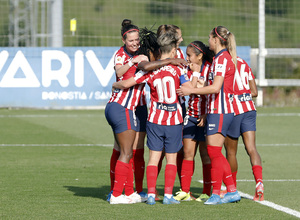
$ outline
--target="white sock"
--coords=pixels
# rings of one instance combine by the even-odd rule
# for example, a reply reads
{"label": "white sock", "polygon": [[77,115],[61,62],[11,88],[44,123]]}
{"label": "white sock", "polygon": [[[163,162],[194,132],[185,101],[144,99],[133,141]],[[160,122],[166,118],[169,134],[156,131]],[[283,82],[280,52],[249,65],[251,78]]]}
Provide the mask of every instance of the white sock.
{"label": "white sock", "polygon": [[148,199],[151,195],[154,199],[155,198],[155,194],[150,193],[149,195],[148,193]]}
{"label": "white sock", "polygon": [[166,196],[169,200],[172,196],[172,194],[164,194],[164,196]]}

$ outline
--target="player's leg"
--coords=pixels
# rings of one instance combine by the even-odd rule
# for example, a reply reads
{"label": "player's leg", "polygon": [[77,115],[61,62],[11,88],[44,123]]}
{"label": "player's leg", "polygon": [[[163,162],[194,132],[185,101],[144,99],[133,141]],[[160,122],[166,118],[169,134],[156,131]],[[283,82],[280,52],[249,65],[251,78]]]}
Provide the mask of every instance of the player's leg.
{"label": "player's leg", "polygon": [[262,167],[261,158],[256,148],[255,141],[255,131],[249,131],[242,134],[242,135],[246,150],[250,158],[250,160],[252,167],[253,174],[256,182],[256,188],[255,193],[254,200],[258,200],[263,201],[264,199],[264,189],[262,173]]}
{"label": "player's leg", "polygon": [[197,146],[197,141],[188,138],[184,138],[183,141],[183,146],[184,157],[182,162],[181,175],[181,189],[180,191],[176,193],[175,199],[179,201],[182,200],[186,201],[190,201],[191,200],[190,191],[190,187],[192,178],[194,171],[194,157],[196,152]]}
{"label": "player's leg", "polygon": [[177,153],[182,147],[182,128],[183,130],[182,124],[178,124],[180,125],[165,126],[163,127],[165,136],[164,143],[166,161],[165,176],[165,184],[164,195],[163,204],[179,204],[180,202],[174,199],[173,194],[173,189],[177,171],[177,167],[176,163],[177,157]]}
{"label": "player's leg", "polygon": [[146,104],[142,106],[138,106],[135,111],[137,122],[137,131],[136,136],[133,147],[133,166],[135,181],[136,191],[142,196],[146,198],[147,194],[143,192],[143,182],[145,170],[144,149],[146,133],[146,125],[148,112]]}
{"label": "player's leg", "polygon": [[253,174],[256,182],[256,188],[255,193],[254,200],[264,200],[264,190],[262,172],[262,167],[261,158],[257,150],[256,145],[255,135],[256,129],[256,111],[252,111],[245,113],[245,118],[243,121],[241,128],[242,132],[242,136],[246,151],[250,158],[250,160],[252,167]]}
{"label": "player's leg", "polygon": [[147,204],[154,205],[155,203],[156,184],[158,172],[158,165],[161,158],[163,147],[163,131],[162,126],[149,122],[147,122],[146,131],[147,129],[147,145],[149,149],[149,158],[146,170],[148,194]]}
{"label": "player's leg", "polygon": [[[224,114],[219,115],[215,114],[208,114],[207,119],[207,138],[206,136],[207,144],[207,149],[211,162],[212,167],[211,170],[212,187],[213,187],[212,195],[204,204],[210,205],[214,205],[222,203],[234,202],[240,200],[240,196],[237,191],[232,178],[230,165],[222,153],[222,147],[225,141],[225,137],[227,133],[229,127],[233,119],[233,114]],[[220,193],[222,182],[222,178],[227,189],[228,192],[221,201],[220,197]],[[223,174],[226,178],[223,180]]]}
{"label": "player's leg", "polygon": [[227,136],[225,139],[224,148],[225,146],[226,154],[226,158],[229,163],[231,168],[232,176],[235,185],[236,187],[236,177],[238,168],[238,164],[236,156],[237,152],[238,143],[238,139]]}
{"label": "player's leg", "polygon": [[161,151],[156,151],[149,149],[149,159],[148,164],[146,169],[147,185],[147,190],[148,197],[147,204],[151,205],[155,205],[156,185],[158,169],[158,164],[161,157]]}
{"label": "player's leg", "polygon": [[139,194],[140,193],[143,191],[143,182],[145,170],[144,150],[144,142],[146,134],[146,132],[137,132],[133,147],[133,167],[135,179],[136,190]]}
{"label": "player's leg", "polygon": [[110,192],[107,197],[107,199],[108,203],[110,200],[110,199],[114,185],[115,177],[115,167],[118,159],[120,155],[120,149],[115,140],[114,141],[114,145],[110,161],[110,177],[111,185]]}
{"label": "player's leg", "polygon": [[203,181],[203,189],[202,193],[199,198],[196,199],[196,201],[206,201],[209,197],[211,194],[211,186],[212,188],[211,179],[211,162],[208,154],[207,149],[206,141],[200,141],[199,144],[199,150],[202,163]]}
{"label": "player's leg", "polygon": [[[236,187],[236,177],[238,168],[238,164],[236,156],[237,152],[238,144],[238,139],[241,133],[241,125],[244,119],[245,114],[240,114],[235,116],[234,116],[233,120],[227,132],[227,134],[224,145],[226,153],[226,158],[230,165],[232,176],[235,185]],[[225,175],[224,178],[225,180]]]}

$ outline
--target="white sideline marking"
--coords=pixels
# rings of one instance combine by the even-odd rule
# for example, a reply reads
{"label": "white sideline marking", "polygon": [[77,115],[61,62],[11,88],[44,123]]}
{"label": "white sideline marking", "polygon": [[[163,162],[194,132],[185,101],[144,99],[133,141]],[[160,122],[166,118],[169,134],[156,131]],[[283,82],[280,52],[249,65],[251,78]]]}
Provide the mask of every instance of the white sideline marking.
{"label": "white sideline marking", "polygon": [[[300,143],[280,143],[278,144],[256,144],[256,146],[271,147],[287,146],[300,146]],[[243,144],[239,144],[239,146],[244,146]]]}
{"label": "white sideline marking", "polygon": [[[103,117],[103,114],[48,114],[38,115],[40,114],[32,115],[34,114],[29,115],[23,114],[25,115],[0,115],[0,118],[10,117],[14,118],[20,118],[25,117],[23,118],[45,117],[43,118],[52,117],[100,117],[98,116]],[[257,116],[260,117],[291,117],[293,116],[300,117],[300,113],[257,113]]]}
{"label": "white sideline marking", "polygon": [[[300,218],[300,212],[296,211],[297,210],[292,209],[279,205],[275,204],[275,203],[265,200],[263,201],[253,201],[258,203],[269,207],[277,210],[294,216]],[[253,196],[250,195],[242,192],[240,191],[238,191],[241,196],[242,197],[248,199],[253,200]],[[226,190],[226,188],[223,184],[221,187],[221,190]],[[203,184],[203,180],[199,180],[197,181]],[[274,181],[272,180],[266,180],[269,181]],[[264,182],[266,181],[265,179]],[[237,181],[239,181],[238,179]],[[296,181],[298,181],[297,179]]]}
{"label": "white sideline marking", "polygon": [[[300,179],[272,179],[268,180],[264,179],[263,182],[296,182],[300,181]],[[241,180],[237,180],[237,182],[255,182],[255,180],[239,179]]]}
{"label": "white sideline marking", "polygon": [[298,116],[299,118],[300,114],[300,113],[257,113],[257,116],[268,116],[266,117],[271,116],[281,117],[284,116]]}
{"label": "white sideline marking", "polygon": [[[285,207],[282,206],[266,200],[262,201],[253,201],[269,207],[277,210],[294,216],[300,218],[300,212],[296,211],[296,210]],[[253,196],[250,195],[242,192],[240,191],[238,191],[241,196],[242,197],[248,199],[253,200]]]}
{"label": "white sideline marking", "polygon": [[104,115],[100,114],[78,114],[80,115],[74,114],[58,114],[48,115],[42,114],[44,115],[0,115],[0,118],[45,118],[56,117],[60,118],[62,117],[67,118],[84,117],[104,117]]}
{"label": "white sideline marking", "polygon": [[113,144],[0,144],[1,147],[26,147],[37,146],[54,147],[61,146],[65,147],[82,146],[89,146],[106,147],[113,147]]}
{"label": "white sideline marking", "polygon": [[[100,146],[109,147],[113,147],[113,144],[0,144],[0,146],[24,146],[22,147],[31,146],[69,146]],[[282,143],[284,144],[256,144],[256,146],[266,146],[264,147],[273,146],[300,146],[300,143],[288,144]],[[239,146],[244,146],[243,144],[239,144]]]}

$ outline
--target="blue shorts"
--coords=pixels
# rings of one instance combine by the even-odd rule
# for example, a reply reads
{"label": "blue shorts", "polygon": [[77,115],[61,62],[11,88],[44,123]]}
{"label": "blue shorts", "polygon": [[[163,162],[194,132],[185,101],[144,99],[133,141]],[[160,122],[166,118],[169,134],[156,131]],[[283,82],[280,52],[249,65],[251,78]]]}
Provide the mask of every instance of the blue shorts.
{"label": "blue shorts", "polygon": [[146,125],[148,113],[147,105],[142,105],[144,106],[137,106],[135,112],[137,123],[137,132],[146,132]]}
{"label": "blue shorts", "polygon": [[135,115],[133,111],[128,109],[117,103],[113,102],[107,104],[105,110],[105,116],[108,122],[112,128],[113,132],[117,134],[117,133],[121,133],[127,130],[133,130],[137,131],[137,123]]}
{"label": "blue shorts", "polygon": [[233,120],[234,116],[233,112],[229,114],[209,114],[207,115],[206,124],[206,134],[207,136],[212,135],[217,133],[221,133],[225,138],[227,134],[227,132]]}
{"label": "blue shorts", "polygon": [[162,151],[164,148],[166,153],[177,153],[182,147],[182,131],[183,127],[182,124],[169,126],[165,125],[160,125],[152,123],[147,121],[147,127],[146,125],[147,135],[147,145],[150,150],[157,151]]}
{"label": "blue shorts", "polygon": [[198,118],[192,117],[193,116],[186,115],[186,116],[184,119],[183,138],[192,139],[198,141],[205,141],[205,131],[204,127],[200,127],[196,125],[200,122],[197,122]]}
{"label": "blue shorts", "polygon": [[234,118],[231,125],[228,130],[227,135],[233,138],[237,138],[242,134],[245,132],[250,131],[256,131],[256,111],[250,111],[248,112],[234,116]]}

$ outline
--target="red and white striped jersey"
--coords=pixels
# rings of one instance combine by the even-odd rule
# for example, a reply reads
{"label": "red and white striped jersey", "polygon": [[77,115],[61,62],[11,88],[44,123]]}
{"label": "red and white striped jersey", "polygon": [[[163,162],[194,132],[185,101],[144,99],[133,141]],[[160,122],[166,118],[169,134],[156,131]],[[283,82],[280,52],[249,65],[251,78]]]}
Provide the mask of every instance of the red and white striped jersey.
{"label": "red and white striped jersey", "polygon": [[175,125],[179,124],[183,122],[182,110],[176,90],[180,87],[180,77],[185,75],[187,81],[186,69],[183,69],[178,66],[171,65],[167,65],[160,68],[150,72],[146,73],[141,71],[136,74],[135,79],[137,83],[147,82],[150,88],[150,103],[148,119],[149,122],[161,125]]}
{"label": "red and white striped jersey", "polygon": [[[113,92],[111,97],[108,103],[115,102],[116,102],[129,109],[134,110],[136,106],[145,105],[146,105],[146,100],[145,83],[137,85],[136,85],[127,89],[121,90],[123,89],[117,90],[114,91],[116,92]],[[124,65],[128,63],[133,57],[132,55],[127,52],[124,46],[117,51],[117,52],[115,56],[115,65]],[[134,76],[138,68],[134,65],[121,77],[120,78],[116,76],[116,81],[124,80],[129,79],[129,78]]]}
{"label": "red and white striped jersey", "polygon": [[184,54],[184,52],[179,48],[178,47],[176,53],[175,58],[178,58],[185,59]]}
{"label": "red and white striped jersey", "polygon": [[[193,94],[189,96],[188,107],[187,114],[193,117],[199,118],[202,115],[207,114],[207,100],[206,95],[195,95]],[[206,61],[201,65],[200,78],[201,76],[206,83],[208,75],[211,65],[211,63],[210,63]],[[192,80],[192,73],[193,73],[190,69],[187,76]]]}
{"label": "red and white striped jersey", "polygon": [[[178,58],[185,59],[184,54],[185,53],[181,50],[183,49],[177,48],[175,58]],[[179,97],[180,101],[181,104],[185,103],[186,100],[184,96],[181,96]]]}
{"label": "red and white striped jersey", "polygon": [[223,76],[224,80],[223,84],[219,93],[211,94],[207,94],[208,102],[208,113],[213,114],[221,114],[234,113],[232,103],[234,91],[234,87],[233,82],[234,84],[235,65],[233,61],[231,56],[227,50],[228,49],[223,49],[214,57],[213,61],[208,78],[208,85],[212,85],[215,76]]}
{"label": "red and white striped jersey", "polygon": [[252,99],[250,87],[249,82],[251,80],[255,80],[255,78],[250,67],[249,66],[244,60],[238,57],[237,60],[237,69],[235,73],[234,84],[234,95],[233,106],[235,115],[241,114],[249,111],[253,111],[256,110],[255,105]]}

